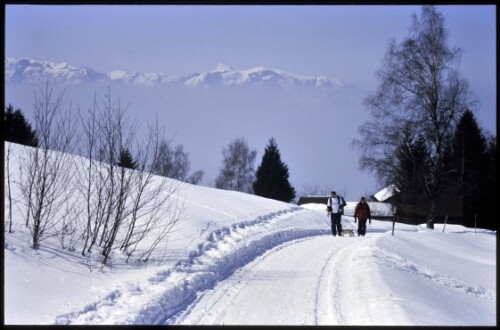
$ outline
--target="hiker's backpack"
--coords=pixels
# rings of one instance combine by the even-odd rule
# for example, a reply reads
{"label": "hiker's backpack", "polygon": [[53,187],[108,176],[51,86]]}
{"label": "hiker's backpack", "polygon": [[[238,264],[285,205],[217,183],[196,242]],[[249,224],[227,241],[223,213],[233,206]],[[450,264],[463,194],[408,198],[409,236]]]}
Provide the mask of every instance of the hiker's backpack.
{"label": "hiker's backpack", "polygon": [[343,197],[339,196],[337,196],[339,204],[340,212],[343,216],[344,212],[344,208],[346,205],[346,203]]}
{"label": "hiker's backpack", "polygon": [[[338,195],[337,194],[337,199],[339,206],[339,210],[342,215],[344,214],[344,207],[346,206],[346,202],[345,202],[344,198]],[[333,205],[332,204],[332,197],[330,197],[330,205]],[[329,208],[329,212],[331,212],[331,206]]]}

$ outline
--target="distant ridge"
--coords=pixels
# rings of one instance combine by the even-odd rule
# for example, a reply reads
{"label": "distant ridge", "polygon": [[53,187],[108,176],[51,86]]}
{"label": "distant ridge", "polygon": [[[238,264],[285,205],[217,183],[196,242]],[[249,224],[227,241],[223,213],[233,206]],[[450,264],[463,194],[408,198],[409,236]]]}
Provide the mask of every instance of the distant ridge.
{"label": "distant ridge", "polygon": [[214,70],[181,77],[160,73],[147,73],[118,70],[103,73],[87,67],[77,67],[64,62],[57,62],[42,61],[25,58],[18,59],[5,58],[5,83],[37,84],[47,80],[59,83],[75,84],[86,83],[115,83],[145,85],[159,85],[163,84],[182,85],[190,87],[207,86],[301,86],[324,88],[341,87],[342,83],[337,80],[331,81],[326,76],[314,77],[306,77],[274,69],[259,67],[243,70],[239,70],[224,64],[219,64]]}

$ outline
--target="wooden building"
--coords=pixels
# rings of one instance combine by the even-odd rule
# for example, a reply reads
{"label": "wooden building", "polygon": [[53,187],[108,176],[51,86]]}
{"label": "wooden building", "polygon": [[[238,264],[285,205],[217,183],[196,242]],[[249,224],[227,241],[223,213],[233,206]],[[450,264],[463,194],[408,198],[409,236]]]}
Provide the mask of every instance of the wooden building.
{"label": "wooden building", "polygon": [[303,196],[299,197],[297,204],[300,205],[312,203],[317,204],[324,204],[326,205],[330,196],[311,195],[309,196]]}
{"label": "wooden building", "polygon": [[[403,201],[398,190],[393,186],[388,186],[370,197],[375,201],[387,203],[397,207],[396,214],[398,221],[411,224],[424,223],[427,221],[430,211],[431,203],[429,199],[423,195],[413,198],[411,202],[407,200]],[[447,216],[447,223],[459,224],[463,224],[463,200],[462,195],[454,191],[450,190],[443,193],[436,201],[435,222],[444,222]]]}

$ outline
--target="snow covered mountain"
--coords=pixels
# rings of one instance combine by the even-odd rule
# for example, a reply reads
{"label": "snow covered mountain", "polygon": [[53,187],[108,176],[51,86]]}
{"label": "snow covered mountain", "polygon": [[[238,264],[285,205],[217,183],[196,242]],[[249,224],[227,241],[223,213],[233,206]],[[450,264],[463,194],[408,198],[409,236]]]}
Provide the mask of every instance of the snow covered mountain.
{"label": "snow covered mountain", "polygon": [[152,73],[130,72],[118,70],[102,73],[86,67],[76,67],[66,63],[57,63],[45,61],[39,61],[25,58],[21,59],[5,58],[5,83],[15,83],[36,84],[48,80],[56,82],[73,84],[86,83],[108,83],[112,82],[128,84],[148,85],[169,84],[190,86],[188,87],[209,86],[302,86],[328,88],[342,86],[341,82],[337,80],[331,81],[326,76],[316,77],[306,77],[288,73],[278,70],[259,67],[243,70],[239,70],[224,64],[219,64],[214,70],[181,77],[162,73]]}
{"label": "snow covered mountain", "polygon": [[57,63],[45,61],[39,61],[25,58],[19,59],[6,58],[5,63],[5,77],[6,83],[16,83],[35,84],[44,82],[48,79],[55,82],[62,83],[76,84],[84,82],[87,83],[102,83],[117,82],[131,84],[144,84],[149,85],[173,82],[177,79],[176,77],[159,73],[147,73],[129,72],[117,70],[106,73],[102,73],[86,67],[77,67],[64,63]]}
{"label": "snow covered mountain", "polygon": [[27,58],[19,59],[5,58],[5,82],[34,84],[44,82],[48,78],[53,81],[58,82],[74,84],[85,82],[106,82],[108,79],[107,75],[98,72],[90,68],[84,67],[79,68],[63,62],[59,63],[32,60]]}
{"label": "snow covered mountain", "polygon": [[186,78],[183,83],[188,86],[213,85],[231,85],[240,86],[244,85],[259,86],[267,85],[274,86],[300,86],[323,87],[338,87],[341,83],[337,81],[333,83],[326,77],[305,77],[292,74],[277,70],[270,69],[262,67],[257,67],[245,70],[239,70],[224,64],[219,64],[213,71],[196,74]]}
{"label": "snow covered mountain", "polygon": [[177,77],[161,73],[151,73],[129,72],[120,70],[116,70],[106,73],[106,74],[110,82],[119,82],[129,84],[141,84],[150,85],[170,83],[174,83],[177,81]]}

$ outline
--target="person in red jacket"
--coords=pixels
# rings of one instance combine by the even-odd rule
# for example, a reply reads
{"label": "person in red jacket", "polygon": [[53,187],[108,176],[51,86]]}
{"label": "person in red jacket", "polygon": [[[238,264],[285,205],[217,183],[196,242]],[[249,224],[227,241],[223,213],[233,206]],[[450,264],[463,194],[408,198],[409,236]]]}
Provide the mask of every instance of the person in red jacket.
{"label": "person in red jacket", "polygon": [[354,217],[355,221],[359,219],[358,226],[358,236],[365,236],[366,232],[366,223],[368,218],[370,225],[371,223],[371,217],[370,208],[367,202],[366,201],[365,197],[361,197],[361,198],[360,202],[356,205],[354,213]]}

